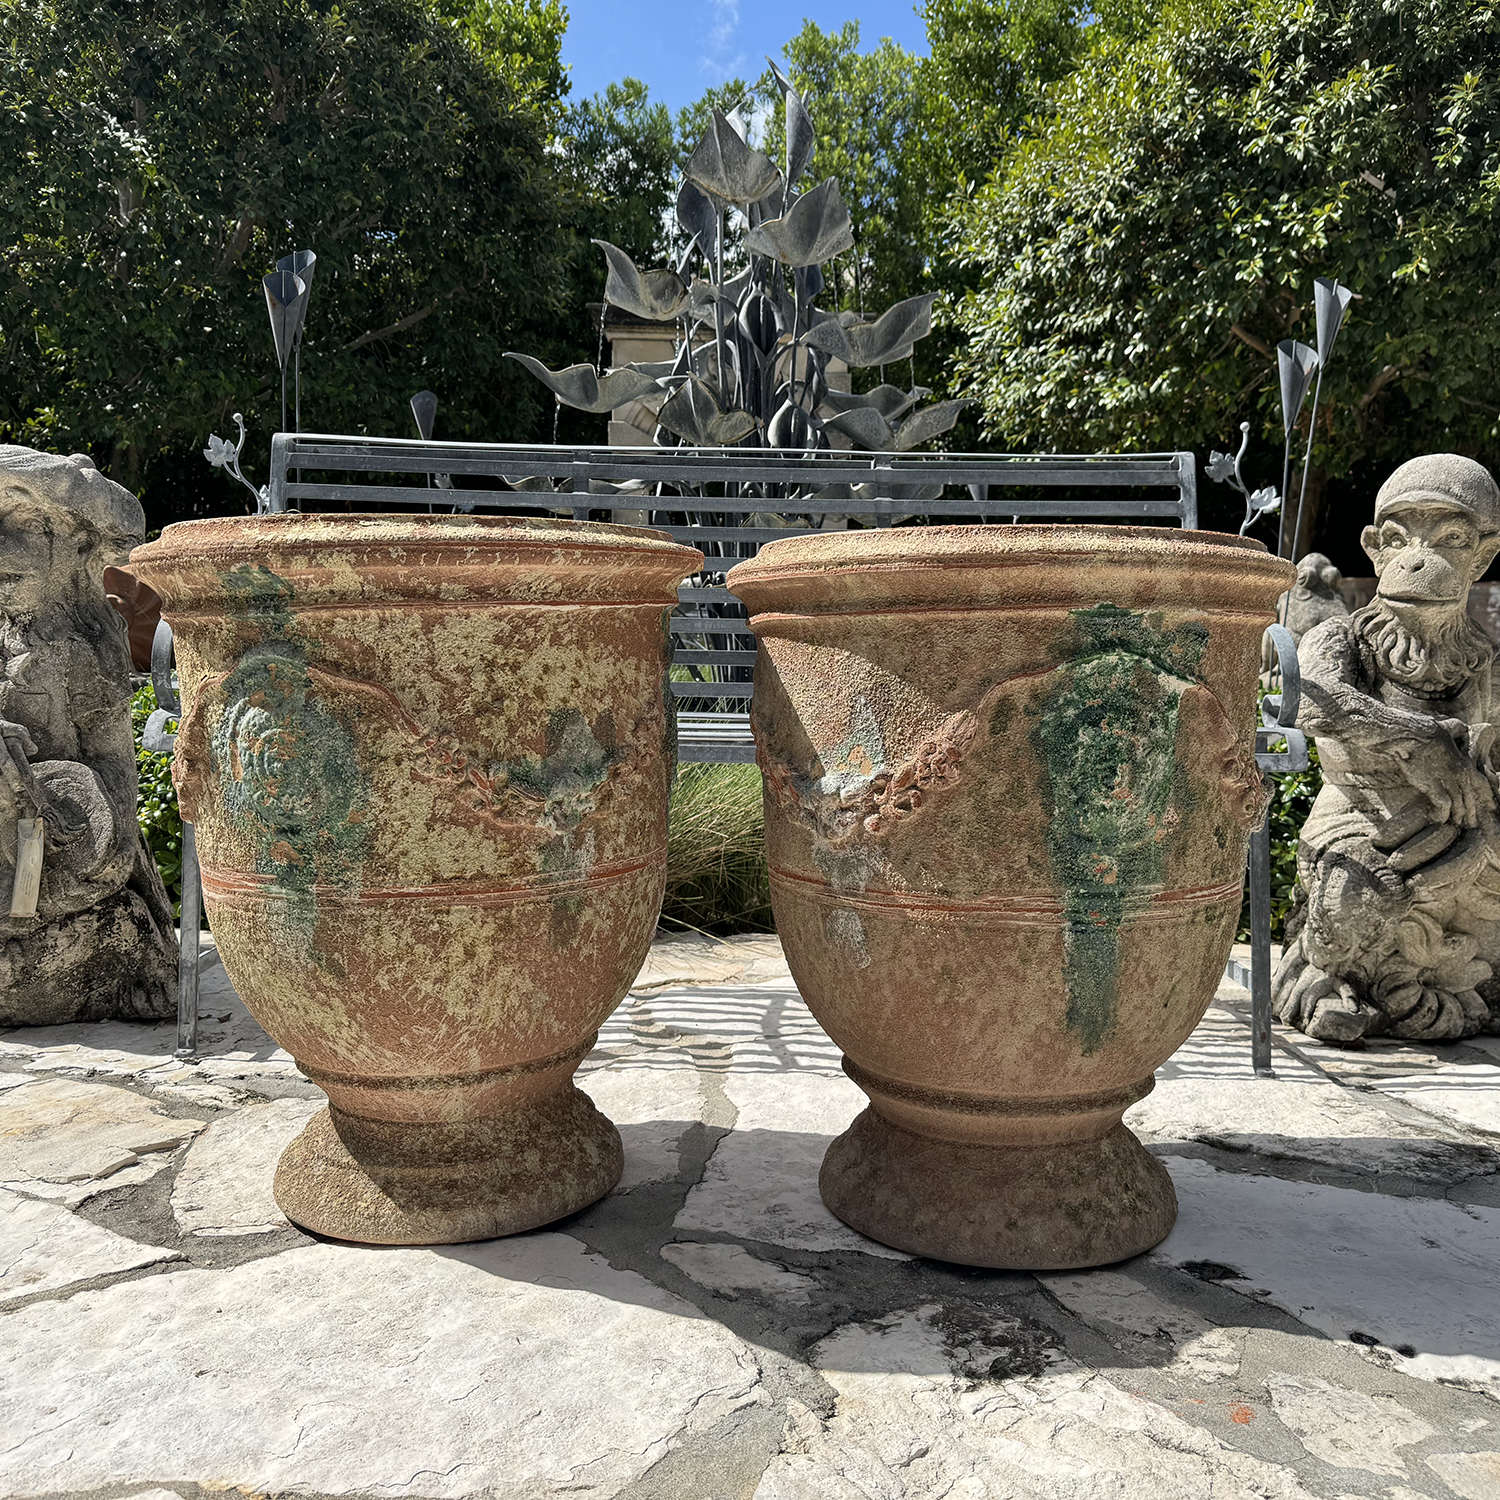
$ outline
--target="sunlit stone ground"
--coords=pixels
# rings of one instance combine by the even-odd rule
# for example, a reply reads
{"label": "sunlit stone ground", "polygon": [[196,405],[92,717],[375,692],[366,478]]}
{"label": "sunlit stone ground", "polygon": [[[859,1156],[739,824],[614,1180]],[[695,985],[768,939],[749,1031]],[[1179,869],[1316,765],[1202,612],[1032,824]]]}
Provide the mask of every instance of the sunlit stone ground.
{"label": "sunlit stone ground", "polygon": [[1063,1275],[986,1273],[912,1259],[860,1238],[824,1211],[815,1188],[821,1152],[862,1103],[792,984],[774,938],[662,942],[586,1065],[585,1087],[622,1128],[628,1161],[622,1186],[605,1202],[544,1232],[445,1250],[366,1249],[313,1239],[282,1220],[269,1193],[273,1161],[321,1098],[242,1009],[220,968],[205,976],[201,1062],[173,1061],[174,1028],[105,1024],[0,1033],[0,1495],[203,1496],[226,1489],[321,1496],[657,1497],[661,1500],[1009,1500],[1500,1497],[1500,1040],[1336,1052],[1279,1032],[1274,1082],[1250,1076],[1245,991],[1227,985],[1199,1029],[1128,1118],[1173,1172],[1182,1206],[1178,1228],[1155,1253],[1101,1271]]}

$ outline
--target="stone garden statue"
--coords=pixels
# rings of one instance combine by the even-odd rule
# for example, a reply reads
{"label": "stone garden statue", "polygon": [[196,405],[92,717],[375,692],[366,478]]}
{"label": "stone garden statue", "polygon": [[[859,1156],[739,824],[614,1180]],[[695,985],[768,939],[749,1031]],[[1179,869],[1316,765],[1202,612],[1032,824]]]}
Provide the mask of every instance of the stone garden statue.
{"label": "stone garden statue", "polygon": [[1347,616],[1350,610],[1339,590],[1342,575],[1324,554],[1314,552],[1305,555],[1297,562],[1297,582],[1284,598],[1285,605],[1283,623],[1298,644],[1307,633],[1327,619]]}
{"label": "stone garden statue", "polygon": [[0,1025],[51,1023],[107,1017],[152,1018],[174,1014],[177,953],[172,908],[136,821],[137,773],[130,714],[130,657],[125,623],[107,601],[102,574],[143,539],[144,513],[135,497],[97,471],[90,460],[0,445]]}
{"label": "stone garden statue", "polygon": [[1397,467],[1378,492],[1374,521],[1361,535],[1379,580],[1374,602],[1346,618],[1331,617],[1308,632],[1300,644],[1304,697],[1299,723],[1316,737],[1325,781],[1302,833],[1298,859],[1299,887],[1272,993],[1278,1017],[1317,1038],[1336,1043],[1379,1034],[1425,1040],[1455,1039],[1500,1028],[1500,846],[1492,675],[1495,645],[1466,614],[1466,596],[1500,549],[1500,490],[1486,468],[1462,456],[1435,453]]}

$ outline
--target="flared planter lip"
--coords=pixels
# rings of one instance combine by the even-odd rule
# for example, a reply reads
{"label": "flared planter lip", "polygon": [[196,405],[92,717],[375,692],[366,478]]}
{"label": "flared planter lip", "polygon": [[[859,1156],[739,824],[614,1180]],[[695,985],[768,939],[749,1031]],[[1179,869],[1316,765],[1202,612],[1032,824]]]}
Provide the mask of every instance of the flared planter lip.
{"label": "flared planter lip", "polygon": [[407,599],[449,604],[675,604],[677,582],[701,566],[702,553],[654,529],[558,518],[405,513],[287,513],[197,520],[168,525],[159,539],[133,550],[131,570],[165,595],[169,617],[200,607],[250,613],[274,604],[274,579],[263,590],[245,586],[242,580],[268,574],[292,586],[296,608],[309,603],[358,605]]}
{"label": "flared planter lip", "polygon": [[[766,613],[839,614],[888,608],[1005,607],[1098,602],[1104,572],[1120,604],[1194,606],[1261,613],[1294,579],[1293,565],[1272,555],[1260,541],[1225,533],[1136,526],[1010,525],[954,525],[808,534],[776,540],[730,571],[726,583],[755,616]],[[1128,588],[1121,592],[1121,577],[1133,569]]]}

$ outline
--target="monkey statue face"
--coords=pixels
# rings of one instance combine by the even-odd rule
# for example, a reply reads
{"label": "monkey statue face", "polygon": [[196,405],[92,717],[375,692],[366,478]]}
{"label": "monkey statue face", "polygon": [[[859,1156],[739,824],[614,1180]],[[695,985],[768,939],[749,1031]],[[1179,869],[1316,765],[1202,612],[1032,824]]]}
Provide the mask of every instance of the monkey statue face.
{"label": "monkey statue face", "polygon": [[1420,501],[1389,509],[1376,525],[1365,527],[1361,540],[1376,569],[1379,596],[1394,606],[1410,608],[1463,608],[1471,585],[1483,574],[1500,546],[1500,538],[1483,536],[1473,515],[1454,507]]}

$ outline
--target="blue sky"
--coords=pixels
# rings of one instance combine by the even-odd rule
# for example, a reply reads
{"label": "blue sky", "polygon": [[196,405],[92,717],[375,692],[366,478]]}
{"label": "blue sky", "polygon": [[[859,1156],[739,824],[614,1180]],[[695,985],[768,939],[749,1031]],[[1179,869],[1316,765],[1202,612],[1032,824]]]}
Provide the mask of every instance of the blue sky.
{"label": "blue sky", "polygon": [[764,68],[763,54],[780,58],[780,49],[808,17],[829,31],[852,19],[860,21],[862,50],[886,36],[915,51],[926,52],[925,33],[912,0],[644,0],[566,0],[570,18],[563,46],[563,60],[571,69],[574,99],[590,95],[627,75],[643,79],[652,95],[676,110],[699,96],[707,86],[734,76],[753,78]]}

